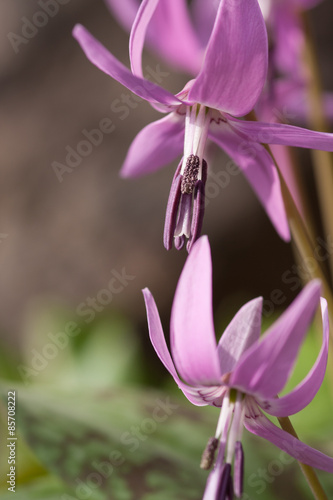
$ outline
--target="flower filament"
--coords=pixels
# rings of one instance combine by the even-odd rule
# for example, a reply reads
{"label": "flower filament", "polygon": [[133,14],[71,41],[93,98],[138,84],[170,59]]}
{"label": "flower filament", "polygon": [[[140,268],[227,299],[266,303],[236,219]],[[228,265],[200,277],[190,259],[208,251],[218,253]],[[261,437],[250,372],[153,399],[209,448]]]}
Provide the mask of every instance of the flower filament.
{"label": "flower filament", "polygon": [[[243,484],[244,456],[241,442],[245,412],[246,407],[244,394],[231,388],[226,394],[223,399],[220,415],[216,430],[215,437],[210,439],[202,457],[201,468],[208,469],[213,464],[215,451],[218,447],[218,454],[214,468],[218,474],[214,482],[214,491],[207,491],[208,495],[216,494],[214,498],[221,500],[229,498],[233,498],[233,494],[240,498],[243,492]],[[233,467],[233,478],[232,475],[232,465]]]}

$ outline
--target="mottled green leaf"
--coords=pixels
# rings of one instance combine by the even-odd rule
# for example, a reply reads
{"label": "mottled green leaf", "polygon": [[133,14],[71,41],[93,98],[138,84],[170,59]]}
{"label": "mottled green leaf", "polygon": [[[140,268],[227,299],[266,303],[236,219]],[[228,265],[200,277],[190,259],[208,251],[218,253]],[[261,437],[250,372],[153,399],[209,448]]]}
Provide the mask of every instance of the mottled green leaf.
{"label": "mottled green leaf", "polygon": [[101,392],[59,392],[52,390],[17,388],[17,423],[20,431],[32,448],[40,462],[54,474],[60,477],[72,488],[79,499],[88,498],[93,494],[95,499],[136,500],[159,499],[194,500],[202,497],[207,474],[199,469],[200,456],[208,438],[213,432],[216,422],[208,413],[160,393],[118,389]]}

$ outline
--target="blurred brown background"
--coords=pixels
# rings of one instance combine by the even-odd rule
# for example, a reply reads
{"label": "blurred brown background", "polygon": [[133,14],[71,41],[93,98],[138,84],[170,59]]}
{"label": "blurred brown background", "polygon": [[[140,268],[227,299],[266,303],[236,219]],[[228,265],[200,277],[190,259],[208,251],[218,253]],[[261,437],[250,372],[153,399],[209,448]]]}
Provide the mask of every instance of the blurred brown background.
{"label": "blurred brown background", "polygon": [[[72,28],[78,22],[82,23],[124,63],[128,64],[128,35],[115,23],[102,0],[70,0],[25,44],[18,44],[16,54],[8,33],[20,34],[25,23],[41,8],[36,0],[2,0],[0,4],[0,104],[1,112],[0,253],[1,267],[0,290],[0,331],[5,341],[15,346],[24,332],[24,319],[30,304],[37,297],[60,302],[73,311],[89,296],[94,298],[109,282],[112,270],[123,270],[135,277],[121,294],[115,295],[109,307],[122,310],[141,326],[145,336],[145,314],[140,289],[149,285],[167,323],[175,286],[186,256],[185,252],[165,252],[162,242],[165,208],[175,165],[138,180],[121,180],[118,173],[131,140],[142,127],[159,116],[143,101],[123,120],[110,108],[114,101],[129,92],[100,72],[88,62],[71,35]],[[203,232],[209,235],[213,253],[215,298],[216,305],[221,304],[220,312],[233,313],[242,301],[261,294],[268,298],[273,289],[278,288],[290,298],[292,292],[280,278],[293,264],[290,247],[279,239],[246,181],[240,174],[211,199],[207,208]],[[333,3],[327,0],[311,12],[320,54],[320,62],[325,88],[333,90],[332,33]],[[64,173],[61,183],[51,166],[54,161],[65,163],[66,147],[75,148],[85,138],[81,131],[95,129],[104,117],[112,120],[114,128],[71,173]],[[174,91],[180,90],[188,78],[160,65],[171,74],[165,80],[165,86]],[[224,168],[228,158],[219,153],[211,167],[216,172]],[[312,178],[307,169],[307,155],[302,155],[302,164],[311,191]],[[145,62],[155,69],[157,61],[147,53]]]}

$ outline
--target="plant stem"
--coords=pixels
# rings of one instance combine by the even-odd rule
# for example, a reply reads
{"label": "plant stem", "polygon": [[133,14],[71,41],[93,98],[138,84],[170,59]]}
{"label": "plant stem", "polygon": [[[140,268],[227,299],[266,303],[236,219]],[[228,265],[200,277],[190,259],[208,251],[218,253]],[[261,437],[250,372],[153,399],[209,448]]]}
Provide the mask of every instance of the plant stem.
{"label": "plant stem", "polygon": [[[307,13],[303,12],[301,16],[305,38],[305,46],[304,51],[306,67],[308,70],[308,83],[309,123],[312,128],[319,131],[326,132],[330,130],[326,119],[323,100],[322,87],[317,60],[315,46],[313,39],[312,32]],[[324,228],[327,236],[333,238],[333,154],[325,151],[311,150],[314,168],[314,174],[316,181]],[[330,253],[329,260],[331,275],[333,281],[333,253]]]}
{"label": "plant stem", "polygon": [[[300,462],[298,462],[301,469],[307,481],[316,500],[329,500],[319,481],[315,471],[309,466]],[[281,428],[296,438],[299,439],[297,434],[289,418],[287,417],[279,417],[278,420],[280,424]]]}
{"label": "plant stem", "polygon": [[[330,285],[325,275],[321,268],[316,256],[311,239],[301,217],[298,212],[297,208],[286,184],[278,168],[280,176],[281,188],[290,227],[292,238],[299,252],[310,279],[318,278],[322,281],[323,291],[323,295],[327,301],[331,325],[333,325],[333,297]],[[333,333],[331,328],[330,332]]]}

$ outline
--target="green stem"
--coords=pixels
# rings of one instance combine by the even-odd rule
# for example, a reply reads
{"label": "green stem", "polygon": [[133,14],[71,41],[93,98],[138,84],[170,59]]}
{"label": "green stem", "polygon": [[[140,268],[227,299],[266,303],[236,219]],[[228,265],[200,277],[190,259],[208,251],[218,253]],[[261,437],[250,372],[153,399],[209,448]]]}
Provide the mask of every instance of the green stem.
{"label": "green stem", "polygon": [[[320,483],[316,474],[314,470],[309,466],[300,462],[298,462],[301,469],[307,481],[315,499],[318,500],[328,500],[328,498]],[[297,434],[289,418],[287,416],[278,418],[281,428],[296,438],[299,439]]]}
{"label": "green stem", "polygon": [[[289,222],[292,238],[300,255],[304,266],[307,270],[310,279],[317,278],[321,280],[323,289],[323,295],[327,301],[331,325],[333,325],[333,294],[329,283],[317,259],[315,251],[310,237],[287,186],[285,181],[278,168],[278,165],[276,165],[280,176],[281,188],[285,206]],[[332,329],[330,329],[331,336],[333,334]]]}
{"label": "green stem", "polygon": [[[308,85],[309,123],[312,129],[324,132],[329,132],[329,126],[325,114],[323,99],[322,87],[314,42],[311,27],[307,12],[300,13],[305,35],[305,47],[304,51],[305,59],[305,66],[308,71]],[[312,150],[311,152],[314,168],[314,172],[324,228],[327,235],[333,238],[333,157],[332,153],[325,151]],[[330,253],[329,260],[332,281],[333,279],[333,253]]]}

